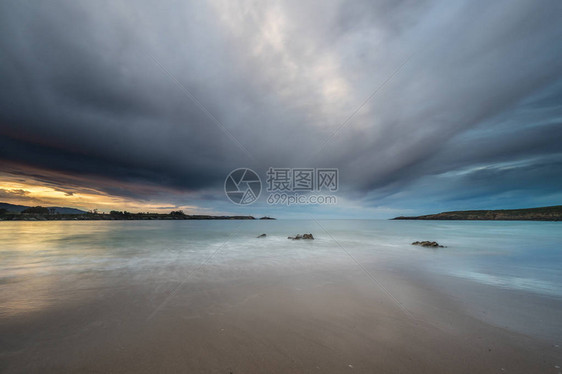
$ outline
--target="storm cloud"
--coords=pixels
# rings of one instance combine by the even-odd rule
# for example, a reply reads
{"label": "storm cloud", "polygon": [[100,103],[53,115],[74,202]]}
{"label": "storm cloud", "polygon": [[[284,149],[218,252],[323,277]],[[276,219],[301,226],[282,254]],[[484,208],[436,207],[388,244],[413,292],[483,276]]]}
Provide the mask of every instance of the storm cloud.
{"label": "storm cloud", "polygon": [[178,1],[78,1],[4,1],[0,3],[0,160],[11,175],[29,176],[68,191],[70,185],[141,200],[158,198],[173,205],[194,205],[223,211],[229,209],[222,191],[225,176],[233,169],[247,166],[262,173],[269,167],[339,167],[341,198],[353,205],[430,212],[435,209],[496,208],[560,203],[562,196],[562,47],[561,3],[557,0],[537,1],[305,1],[267,2],[215,0],[204,2]]}

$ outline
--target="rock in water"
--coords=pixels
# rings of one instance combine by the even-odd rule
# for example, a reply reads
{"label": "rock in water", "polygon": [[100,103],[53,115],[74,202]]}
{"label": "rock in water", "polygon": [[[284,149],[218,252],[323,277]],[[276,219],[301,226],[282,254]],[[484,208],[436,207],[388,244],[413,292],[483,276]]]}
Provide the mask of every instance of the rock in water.
{"label": "rock in water", "polygon": [[263,234],[262,234],[256,237],[259,238],[263,238],[267,236],[264,232]]}
{"label": "rock in water", "polygon": [[314,240],[314,238],[312,234],[310,233],[306,234],[302,234],[304,235],[298,234],[293,237],[289,236],[288,239],[297,240],[303,239]]}
{"label": "rock in water", "polygon": [[444,248],[444,246],[438,244],[437,242],[433,241],[416,241],[411,244],[413,245],[419,245],[423,247],[431,247],[435,248],[439,247],[440,248]]}

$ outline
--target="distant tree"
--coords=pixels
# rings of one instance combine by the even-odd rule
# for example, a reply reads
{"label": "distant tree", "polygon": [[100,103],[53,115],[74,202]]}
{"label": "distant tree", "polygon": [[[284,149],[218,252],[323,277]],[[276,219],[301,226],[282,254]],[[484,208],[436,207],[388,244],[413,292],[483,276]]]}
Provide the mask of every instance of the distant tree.
{"label": "distant tree", "polygon": [[172,216],[185,216],[185,213],[181,210],[177,210],[179,211],[171,211],[170,214]]}
{"label": "distant tree", "polygon": [[49,210],[49,214],[54,215],[56,213],[56,209],[54,208],[48,208]]}
{"label": "distant tree", "polygon": [[119,211],[112,210],[111,212],[110,210],[110,215],[115,216],[119,216],[123,215],[123,212]]}
{"label": "distant tree", "polygon": [[8,213],[7,209],[4,208],[0,208],[0,215],[4,215]]}
{"label": "distant tree", "polygon": [[25,209],[20,213],[25,214],[49,214],[49,209],[45,207],[37,206],[35,207],[30,207]]}

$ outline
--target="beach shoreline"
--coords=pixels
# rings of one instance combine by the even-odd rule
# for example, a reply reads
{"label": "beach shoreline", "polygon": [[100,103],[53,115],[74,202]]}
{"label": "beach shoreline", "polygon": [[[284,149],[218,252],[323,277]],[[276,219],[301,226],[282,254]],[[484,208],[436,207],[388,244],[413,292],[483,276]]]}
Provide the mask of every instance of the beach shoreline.
{"label": "beach shoreline", "polygon": [[[86,302],[75,300],[61,301],[39,313],[23,313],[0,319],[2,371],[8,373],[33,372],[52,373],[91,372],[120,372],[129,373],[181,372],[225,373],[382,372],[449,373],[499,372],[520,373],[553,371],[561,350],[549,342],[490,325],[466,313],[449,297],[418,278],[414,281],[404,273],[373,269],[366,272],[351,264],[319,269],[307,265],[288,271],[253,271],[243,267],[226,272],[224,267],[203,266],[191,274],[189,268],[174,270],[187,275],[184,280],[152,282],[140,281],[131,275],[110,281]],[[74,287],[87,286],[85,282]]]}

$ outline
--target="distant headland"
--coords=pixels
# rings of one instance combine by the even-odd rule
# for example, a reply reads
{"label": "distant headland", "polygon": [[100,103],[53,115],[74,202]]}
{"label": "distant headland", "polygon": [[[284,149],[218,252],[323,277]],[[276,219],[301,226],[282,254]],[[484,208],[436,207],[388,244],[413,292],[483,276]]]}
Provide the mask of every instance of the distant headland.
{"label": "distant headland", "polygon": [[257,220],[276,220],[267,216],[256,218],[252,216],[224,216],[202,215],[189,215],[180,210],[172,211],[169,213],[152,213],[148,212],[134,213],[123,211],[112,211],[108,213],[101,213],[96,210],[88,211],[83,211],[78,209],[62,207],[47,207],[37,206],[33,207],[4,203],[0,203],[0,221],[45,221],[68,220]]}
{"label": "distant headland", "polygon": [[409,217],[401,216],[392,219],[394,220],[520,220],[543,221],[562,221],[562,205],[554,206],[522,209],[502,210],[481,210],[459,211],[444,212],[436,214]]}

